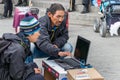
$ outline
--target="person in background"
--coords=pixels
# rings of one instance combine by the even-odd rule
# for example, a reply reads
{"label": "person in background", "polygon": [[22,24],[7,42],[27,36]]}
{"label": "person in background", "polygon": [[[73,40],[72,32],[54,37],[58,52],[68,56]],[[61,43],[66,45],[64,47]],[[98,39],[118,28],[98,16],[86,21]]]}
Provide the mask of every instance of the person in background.
{"label": "person in background", "polygon": [[12,17],[13,5],[12,0],[4,0],[4,9],[3,18]]}
{"label": "person in background", "polygon": [[28,6],[28,0],[18,0],[17,4],[14,6]]}
{"label": "person in background", "polygon": [[0,80],[44,80],[43,76],[40,74],[41,72],[37,65],[35,64],[37,63],[27,63],[26,65],[25,61],[27,57],[31,55],[30,46],[30,42],[35,43],[40,35],[39,29],[40,31],[40,29],[38,20],[32,16],[27,16],[21,20],[20,23],[20,32],[16,34],[10,33],[4,33],[2,37],[4,38],[2,39],[10,40],[11,42],[11,43],[8,47],[4,52],[3,55],[0,56],[0,58],[1,56],[0,61],[1,59],[0,64],[2,64],[5,66],[0,68]]}
{"label": "person in background", "polygon": [[0,4],[4,4],[4,0],[2,0],[0,3]]}
{"label": "person in background", "polygon": [[75,11],[75,0],[70,0],[69,5],[68,13],[69,12]]}
{"label": "person in background", "polygon": [[72,46],[69,42],[68,44],[67,42],[69,38],[68,33],[68,28],[66,26],[66,20],[65,11],[64,7],[60,4],[56,3],[52,4],[51,4],[50,8],[47,9],[45,16],[44,16],[39,19],[40,25],[41,31],[40,29],[41,35],[35,43],[35,47],[33,57],[35,58],[46,57],[50,57],[47,59],[53,59],[67,56],[71,56],[71,55],[70,51],[71,53],[73,48]]}
{"label": "person in background", "polygon": [[81,12],[82,14],[87,13],[89,13],[89,8],[90,0],[82,0],[82,3],[84,7],[83,6],[83,11]]}

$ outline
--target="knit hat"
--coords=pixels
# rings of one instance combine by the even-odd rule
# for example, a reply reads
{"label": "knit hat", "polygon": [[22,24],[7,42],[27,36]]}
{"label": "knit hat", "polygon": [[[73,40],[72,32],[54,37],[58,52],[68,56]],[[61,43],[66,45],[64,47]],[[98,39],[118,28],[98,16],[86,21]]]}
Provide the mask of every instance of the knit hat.
{"label": "knit hat", "polygon": [[27,16],[24,17],[20,22],[20,32],[23,32],[25,34],[30,35],[28,34],[33,34],[39,30],[40,30],[39,22],[38,21],[35,17],[27,15]]}

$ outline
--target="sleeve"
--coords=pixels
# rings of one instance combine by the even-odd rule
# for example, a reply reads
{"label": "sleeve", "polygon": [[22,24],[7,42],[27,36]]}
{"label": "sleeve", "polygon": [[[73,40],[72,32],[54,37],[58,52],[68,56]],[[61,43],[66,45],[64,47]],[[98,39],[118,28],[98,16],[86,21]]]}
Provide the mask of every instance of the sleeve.
{"label": "sleeve", "polygon": [[37,47],[44,52],[52,56],[58,57],[58,52],[61,50],[59,48],[55,48],[53,44],[51,43],[50,38],[50,37],[47,30],[46,25],[47,24],[45,20],[39,20],[41,29],[40,33],[41,35],[38,39],[36,43]]}
{"label": "sleeve", "polygon": [[15,44],[11,44],[5,52],[5,60],[8,64],[9,62],[9,72],[11,77],[15,80],[23,80],[23,78],[27,78],[31,73],[34,73],[34,69],[31,67],[32,68],[28,67],[30,68],[26,68],[26,64],[24,63],[26,56],[24,50],[24,48],[18,44],[19,45]]}

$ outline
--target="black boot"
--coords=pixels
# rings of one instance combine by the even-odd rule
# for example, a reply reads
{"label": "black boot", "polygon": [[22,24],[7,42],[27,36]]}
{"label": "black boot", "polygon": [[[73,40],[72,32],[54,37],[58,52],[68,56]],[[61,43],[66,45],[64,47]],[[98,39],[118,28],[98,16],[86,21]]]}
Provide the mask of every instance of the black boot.
{"label": "black boot", "polygon": [[89,7],[88,6],[84,6],[82,13],[81,11],[82,14],[87,13],[89,13]]}
{"label": "black boot", "polygon": [[23,0],[23,4],[22,2],[21,6],[28,6],[28,4],[27,0]]}
{"label": "black boot", "polygon": [[18,0],[18,3],[14,6],[20,6],[22,4],[22,0]]}
{"label": "black boot", "polygon": [[70,9],[66,10],[69,12],[72,12],[72,10]]}

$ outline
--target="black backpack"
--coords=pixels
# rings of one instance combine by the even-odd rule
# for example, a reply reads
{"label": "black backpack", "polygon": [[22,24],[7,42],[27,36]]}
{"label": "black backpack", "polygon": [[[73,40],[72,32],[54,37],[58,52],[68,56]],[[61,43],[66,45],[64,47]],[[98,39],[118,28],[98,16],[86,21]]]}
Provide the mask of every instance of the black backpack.
{"label": "black backpack", "polygon": [[4,67],[3,63],[1,62],[2,56],[2,55],[7,48],[9,47],[12,42],[11,40],[7,40],[7,39],[0,38],[0,68]]}
{"label": "black backpack", "polygon": [[6,40],[2,38],[0,38],[0,55],[1,55],[3,51],[4,53],[4,50],[8,48],[8,47],[11,43],[11,41]]}
{"label": "black backpack", "polygon": [[[9,73],[8,69],[6,64],[2,63],[1,59],[2,57],[2,52],[3,54],[5,50],[10,46],[12,42],[13,42],[15,41],[8,40],[1,38],[0,39],[0,80],[4,80],[2,79],[8,80],[12,80],[9,74]],[[27,53],[29,50],[27,46],[26,46],[24,42],[20,41],[17,41],[20,45],[24,47]],[[5,69],[6,67],[7,69]]]}
{"label": "black backpack", "polygon": [[[14,41],[1,38],[0,39],[0,69],[2,64],[1,61],[2,55],[1,57],[2,53],[4,53],[4,52],[10,45],[10,44],[14,42]],[[28,53],[30,53],[30,51],[27,45],[22,41],[17,41],[16,39],[16,43],[17,42],[22,46],[25,48],[25,52]]]}
{"label": "black backpack", "polygon": [[0,74],[1,72],[0,76],[0,80],[4,79],[5,77],[5,80],[11,80],[11,79],[8,73],[9,73],[8,70],[4,69],[5,66],[6,68],[5,63],[4,65],[1,61],[2,56],[1,56],[5,49],[9,48],[8,47],[11,43],[11,41],[6,40],[2,38],[0,38]]}

